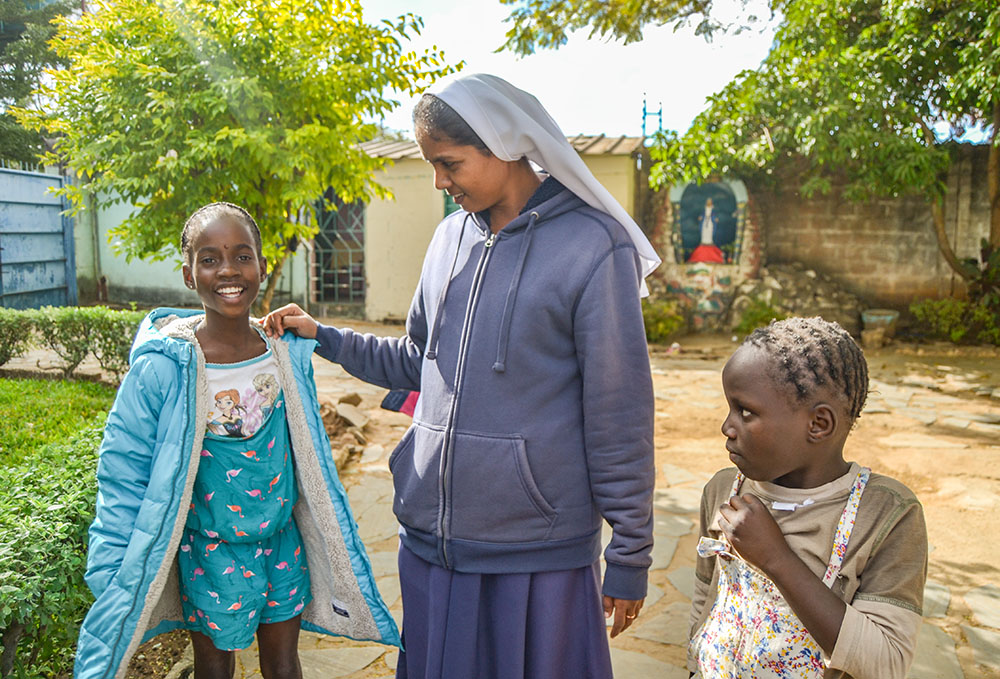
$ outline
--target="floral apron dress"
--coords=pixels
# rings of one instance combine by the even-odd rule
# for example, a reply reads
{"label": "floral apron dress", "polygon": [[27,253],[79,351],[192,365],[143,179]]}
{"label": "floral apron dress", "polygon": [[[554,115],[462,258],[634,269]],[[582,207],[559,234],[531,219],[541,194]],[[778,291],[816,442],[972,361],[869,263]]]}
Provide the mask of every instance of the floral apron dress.
{"label": "floral apron dress", "polygon": [[[826,669],[822,650],[791,609],[773,582],[737,555],[723,534],[721,541],[703,536],[698,545],[698,554],[703,557],[717,556],[719,569],[717,597],[705,622],[695,634],[690,644],[691,655],[697,660],[699,672],[694,676],[730,679],[821,679]],[[832,553],[822,582],[828,587],[832,586],[840,572],[861,497],[870,475],[870,469],[862,468],[859,472],[837,528]],[[738,472],[730,497],[737,494],[745,477]]]}

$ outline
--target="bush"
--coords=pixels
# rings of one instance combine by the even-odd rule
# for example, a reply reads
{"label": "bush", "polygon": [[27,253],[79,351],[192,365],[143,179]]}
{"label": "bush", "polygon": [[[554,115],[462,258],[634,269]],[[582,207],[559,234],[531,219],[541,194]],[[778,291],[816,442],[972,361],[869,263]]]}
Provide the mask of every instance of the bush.
{"label": "bush", "polygon": [[29,345],[31,337],[31,329],[30,324],[26,323],[23,312],[0,307],[0,365],[4,364],[12,358],[23,354]]}
{"label": "bush", "polygon": [[766,326],[773,320],[783,320],[788,316],[761,299],[752,299],[750,303],[743,311],[739,323],[733,327],[733,332],[737,334],[742,338],[747,336],[757,328]]}
{"label": "bush", "polygon": [[97,313],[93,309],[85,307],[53,307],[49,306],[29,313],[34,331],[40,339],[42,344],[50,349],[62,359],[64,376],[69,377],[76,368],[86,357],[91,349],[91,333]]}
{"label": "bush", "polygon": [[100,430],[84,431],[66,445],[48,447],[14,467],[0,467],[0,483],[5,490],[0,499],[0,627],[7,643],[0,668],[13,677],[67,676],[71,671],[76,638],[92,597],[84,581],[87,530],[93,516],[96,491],[95,472]]}
{"label": "bush", "polygon": [[647,340],[652,343],[666,342],[679,333],[687,329],[687,322],[681,305],[677,301],[671,300],[651,301],[645,298],[642,303],[642,312]]}
{"label": "bush", "polygon": [[131,345],[144,313],[133,310],[112,310],[102,306],[89,307],[46,307],[36,310],[13,310],[0,308],[0,365],[22,352],[31,342],[49,348],[61,358],[64,376],[68,378],[89,354],[93,354],[103,368],[119,379],[127,369]]}
{"label": "bush", "polygon": [[932,337],[956,343],[984,343],[1000,345],[1000,319],[992,309],[984,304],[950,298],[934,300],[920,300],[911,304],[910,309],[917,321],[917,328],[926,332]]}
{"label": "bush", "polygon": [[121,376],[127,371],[129,364],[129,355],[134,336],[145,313],[136,311],[113,311],[103,307],[93,307],[101,311],[92,320],[92,351],[102,368],[114,374],[116,380],[120,380]]}

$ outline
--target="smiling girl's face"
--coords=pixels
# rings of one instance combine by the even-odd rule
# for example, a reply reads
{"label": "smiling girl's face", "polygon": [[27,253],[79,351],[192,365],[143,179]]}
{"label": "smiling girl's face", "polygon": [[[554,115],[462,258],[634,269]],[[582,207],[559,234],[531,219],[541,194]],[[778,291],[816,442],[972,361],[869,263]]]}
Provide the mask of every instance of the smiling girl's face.
{"label": "smiling girl's face", "polygon": [[257,296],[261,283],[266,277],[266,261],[259,251],[254,236],[249,227],[232,217],[224,215],[208,223],[197,232],[192,239],[190,261],[182,267],[185,283],[197,292],[207,315],[214,315],[229,318],[248,318],[251,306]]}

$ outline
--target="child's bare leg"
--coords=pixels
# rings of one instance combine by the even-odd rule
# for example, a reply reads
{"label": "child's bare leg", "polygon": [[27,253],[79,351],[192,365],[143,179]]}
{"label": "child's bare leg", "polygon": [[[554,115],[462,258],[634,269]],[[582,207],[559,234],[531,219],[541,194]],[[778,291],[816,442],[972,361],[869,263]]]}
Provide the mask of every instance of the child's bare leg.
{"label": "child's bare leg", "polygon": [[235,668],[235,654],[230,651],[222,651],[216,648],[209,637],[199,632],[189,631],[194,652],[194,679],[232,679]]}
{"label": "child's bare leg", "polygon": [[277,623],[260,624],[257,631],[259,650],[260,667],[263,679],[301,679],[302,675],[297,648],[300,628],[301,616],[297,616],[289,620]]}

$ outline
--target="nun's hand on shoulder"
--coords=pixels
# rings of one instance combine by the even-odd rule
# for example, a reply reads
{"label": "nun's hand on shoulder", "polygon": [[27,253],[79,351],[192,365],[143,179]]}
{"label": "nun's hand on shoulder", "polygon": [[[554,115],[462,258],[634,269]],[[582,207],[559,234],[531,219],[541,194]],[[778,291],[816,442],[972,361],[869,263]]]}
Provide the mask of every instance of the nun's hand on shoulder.
{"label": "nun's hand on shoulder", "polygon": [[279,337],[288,329],[298,336],[312,339],[316,337],[318,324],[315,320],[295,303],[291,303],[273,311],[264,318],[263,323],[265,332],[272,338]]}

